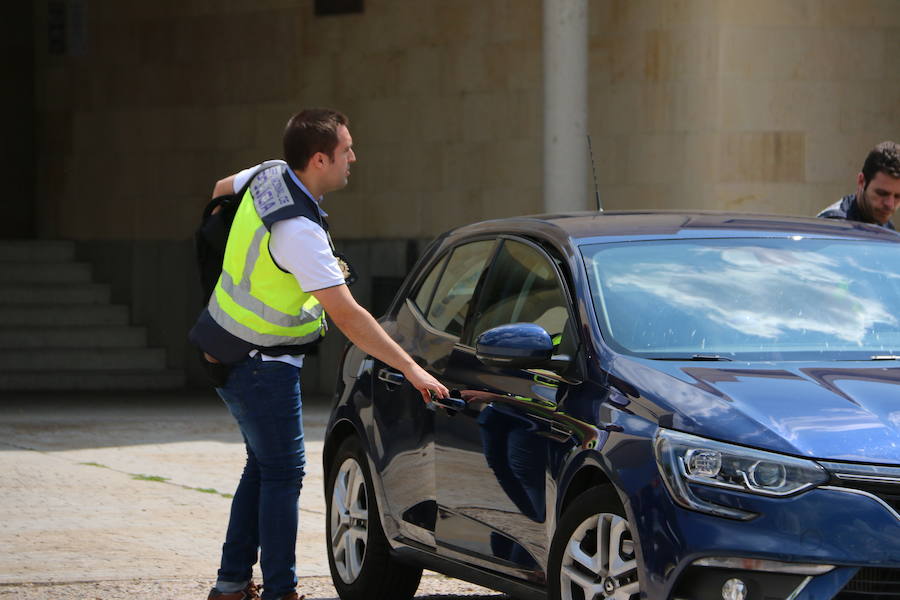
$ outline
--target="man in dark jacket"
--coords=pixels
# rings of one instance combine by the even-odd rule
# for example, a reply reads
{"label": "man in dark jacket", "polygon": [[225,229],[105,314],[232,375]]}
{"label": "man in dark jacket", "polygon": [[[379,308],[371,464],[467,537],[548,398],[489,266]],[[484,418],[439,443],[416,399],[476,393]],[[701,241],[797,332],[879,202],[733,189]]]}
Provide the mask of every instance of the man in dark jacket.
{"label": "man in dark jacket", "polygon": [[870,151],[857,178],[857,193],[848,195],[820,212],[817,216],[823,218],[841,219],[875,224],[892,230],[896,229],[890,220],[900,204],[900,145],[891,141],[884,141]]}

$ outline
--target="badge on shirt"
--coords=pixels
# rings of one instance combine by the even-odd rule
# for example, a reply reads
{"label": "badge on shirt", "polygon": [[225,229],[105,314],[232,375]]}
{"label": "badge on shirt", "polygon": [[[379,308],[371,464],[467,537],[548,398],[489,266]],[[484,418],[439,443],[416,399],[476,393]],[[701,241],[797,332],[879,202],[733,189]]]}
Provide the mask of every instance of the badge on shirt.
{"label": "badge on shirt", "polygon": [[340,269],[347,285],[351,285],[358,279],[355,271],[344,254],[334,252],[334,255],[337,260]]}

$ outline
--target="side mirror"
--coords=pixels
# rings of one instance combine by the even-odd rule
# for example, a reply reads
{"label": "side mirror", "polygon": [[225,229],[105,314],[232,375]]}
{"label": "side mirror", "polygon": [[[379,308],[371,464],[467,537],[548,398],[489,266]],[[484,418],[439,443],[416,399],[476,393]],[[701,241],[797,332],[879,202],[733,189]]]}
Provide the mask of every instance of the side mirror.
{"label": "side mirror", "polygon": [[544,329],[533,323],[513,323],[492,328],[480,334],[476,340],[476,357],[485,365],[504,368],[532,368],[546,365],[553,355],[554,346],[550,336]]}

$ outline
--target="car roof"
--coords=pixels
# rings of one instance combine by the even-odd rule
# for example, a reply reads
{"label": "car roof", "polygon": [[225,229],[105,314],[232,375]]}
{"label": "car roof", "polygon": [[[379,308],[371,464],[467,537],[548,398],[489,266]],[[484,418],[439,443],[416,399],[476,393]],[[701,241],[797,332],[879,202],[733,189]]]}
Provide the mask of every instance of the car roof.
{"label": "car roof", "polygon": [[452,232],[453,236],[494,233],[529,234],[540,233],[549,238],[567,238],[575,243],[622,241],[632,239],[709,238],[732,237],[784,237],[800,235],[810,237],[872,239],[900,243],[900,234],[882,227],[853,221],[779,215],[766,215],[704,211],[594,211],[523,216],[485,221],[458,228]]}

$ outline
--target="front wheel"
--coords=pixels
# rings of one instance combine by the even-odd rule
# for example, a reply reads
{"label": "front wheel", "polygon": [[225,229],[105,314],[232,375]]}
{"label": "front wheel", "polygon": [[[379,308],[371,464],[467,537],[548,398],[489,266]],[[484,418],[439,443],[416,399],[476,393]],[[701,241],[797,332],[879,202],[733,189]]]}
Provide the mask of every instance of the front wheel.
{"label": "front wheel", "polygon": [[358,440],[352,436],[342,443],[329,467],[326,491],[327,505],[326,528],[329,565],[334,586],[342,600],[408,600],[414,596],[420,580],[422,569],[400,563],[391,556],[389,544],[383,532],[366,459]]}
{"label": "front wheel", "polygon": [[549,558],[549,597],[554,600],[636,600],[640,595],[640,589],[635,552],[635,543],[624,511],[609,488],[594,488],[583,493],[575,499],[560,520],[553,541]]}

